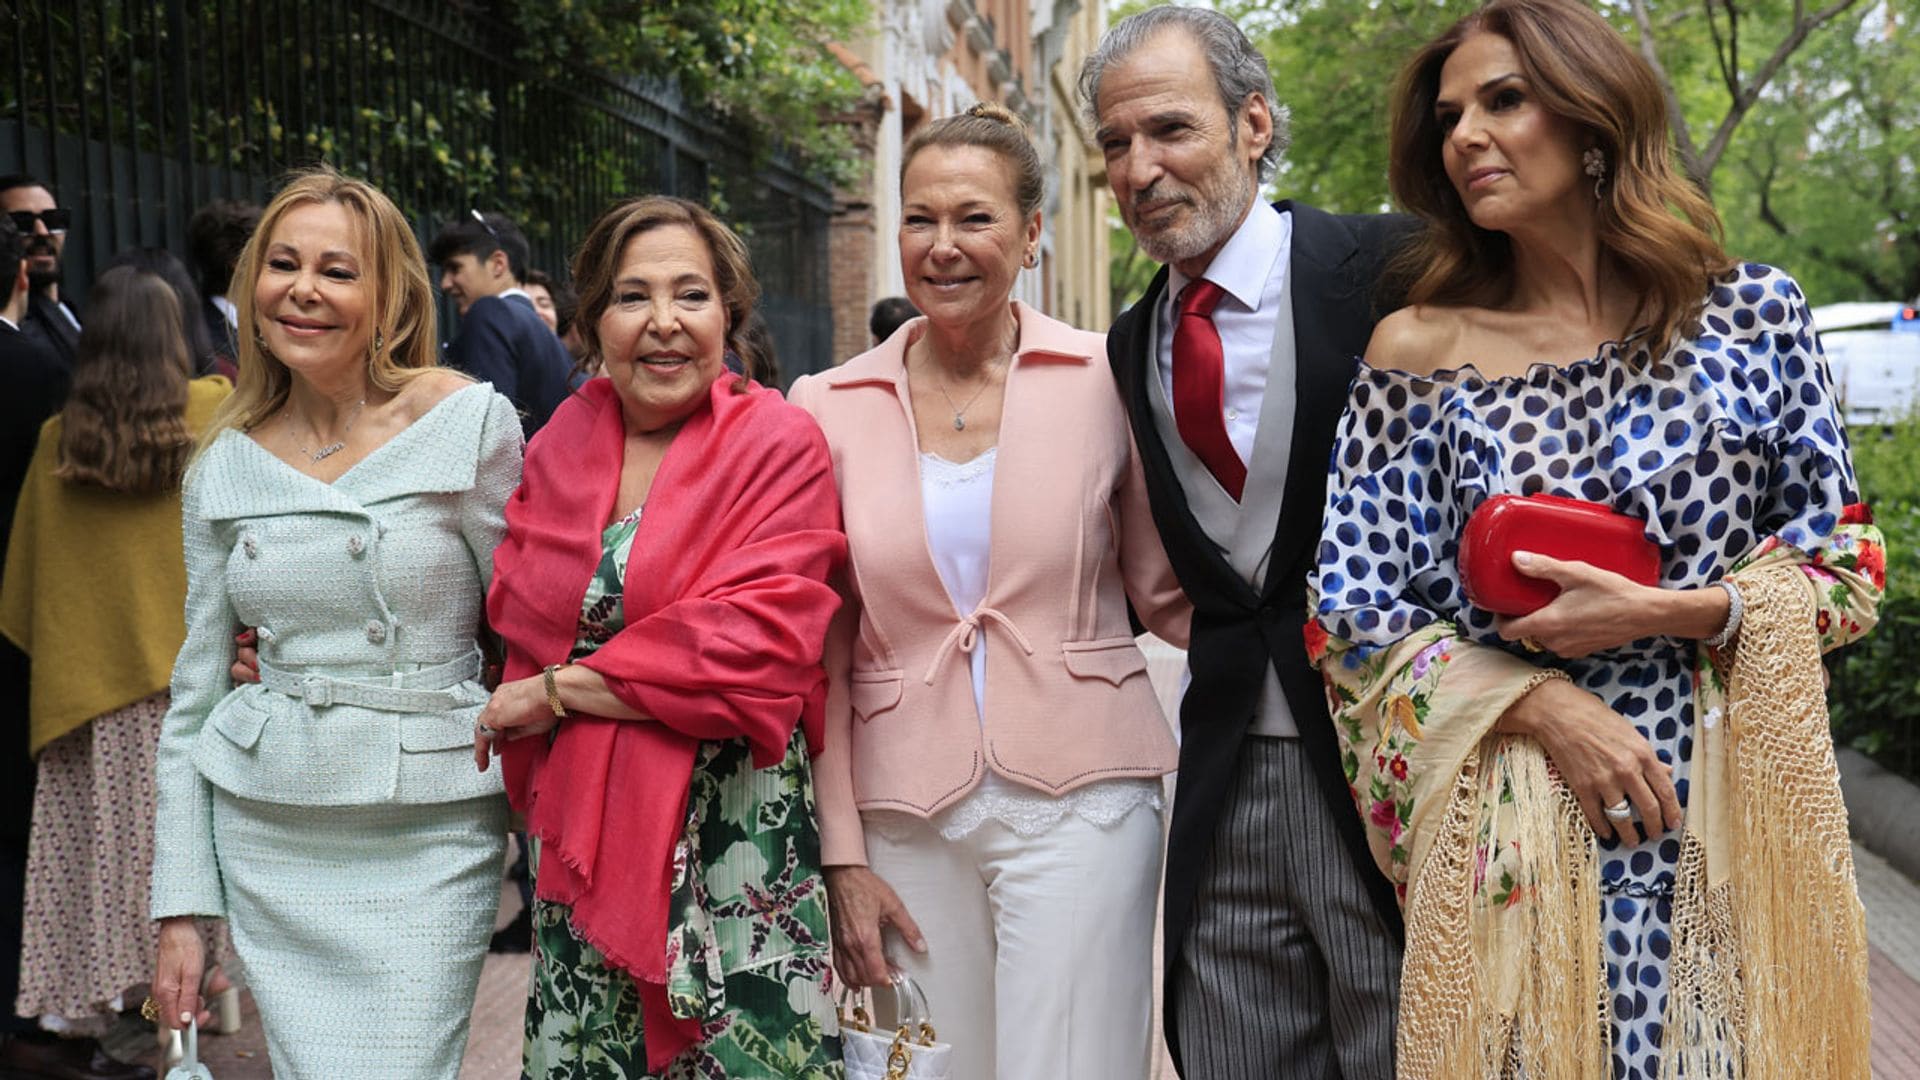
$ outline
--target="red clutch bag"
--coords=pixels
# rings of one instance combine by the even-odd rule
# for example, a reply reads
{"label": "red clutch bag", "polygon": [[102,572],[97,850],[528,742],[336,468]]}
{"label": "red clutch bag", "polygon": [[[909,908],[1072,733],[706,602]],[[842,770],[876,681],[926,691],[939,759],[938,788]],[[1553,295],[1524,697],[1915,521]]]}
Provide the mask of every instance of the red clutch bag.
{"label": "red clutch bag", "polygon": [[1560,588],[1549,580],[1525,576],[1512,565],[1515,551],[1528,551],[1564,561],[1577,561],[1617,573],[1643,585],[1657,586],[1660,578],[1660,551],[1644,534],[1644,522],[1592,502],[1550,495],[1516,496],[1502,495],[1489,498],[1471,514],[1460,539],[1458,560],[1466,598],[1485,611],[1519,617],[1543,607],[1557,596]]}

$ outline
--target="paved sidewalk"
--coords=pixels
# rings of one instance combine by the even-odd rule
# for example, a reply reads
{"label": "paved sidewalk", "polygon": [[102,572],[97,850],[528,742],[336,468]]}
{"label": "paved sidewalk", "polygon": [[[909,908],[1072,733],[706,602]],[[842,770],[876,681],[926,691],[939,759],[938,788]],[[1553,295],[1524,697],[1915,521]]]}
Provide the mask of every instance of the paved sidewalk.
{"label": "paved sidewalk", "polygon": [[[1861,893],[1868,912],[1868,929],[1871,946],[1870,975],[1874,1006],[1873,1080],[1920,1080],[1920,887],[1893,870],[1882,858],[1856,846],[1855,855]],[[513,1080],[519,1076],[521,1030],[530,959],[523,955],[489,955],[481,984],[461,1080]],[[220,1080],[271,1080],[258,1021],[247,998],[245,1028],[238,1036],[202,1038],[203,1057]],[[519,907],[517,894],[504,894],[500,921],[503,926]],[[1155,1077],[1173,1078],[1163,1060],[1155,1070]]]}
{"label": "paved sidewalk", "polygon": [[1867,912],[1870,953],[1870,977],[1873,999],[1873,1069],[1875,1080],[1920,1080],[1920,886],[1889,866],[1885,860],[1855,844],[1854,850],[1858,883]]}

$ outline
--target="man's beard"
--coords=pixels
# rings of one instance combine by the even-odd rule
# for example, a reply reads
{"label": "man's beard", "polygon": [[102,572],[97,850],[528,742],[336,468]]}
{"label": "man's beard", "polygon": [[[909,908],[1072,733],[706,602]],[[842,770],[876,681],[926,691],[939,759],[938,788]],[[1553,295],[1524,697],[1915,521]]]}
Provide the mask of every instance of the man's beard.
{"label": "man's beard", "polygon": [[[30,291],[41,292],[60,283],[61,273],[59,254],[50,241],[43,238],[38,240],[29,239],[22,256],[27,260]],[[39,264],[40,259],[52,260],[48,268],[42,269]]]}
{"label": "man's beard", "polygon": [[[1193,218],[1183,227],[1150,233],[1135,230],[1136,241],[1140,249],[1156,262],[1167,264],[1182,262],[1195,258],[1220,245],[1238,223],[1256,192],[1251,176],[1237,170],[1228,190],[1210,190],[1211,184],[1186,194]],[[1135,197],[1137,202],[1150,202],[1161,196],[1151,188]]]}

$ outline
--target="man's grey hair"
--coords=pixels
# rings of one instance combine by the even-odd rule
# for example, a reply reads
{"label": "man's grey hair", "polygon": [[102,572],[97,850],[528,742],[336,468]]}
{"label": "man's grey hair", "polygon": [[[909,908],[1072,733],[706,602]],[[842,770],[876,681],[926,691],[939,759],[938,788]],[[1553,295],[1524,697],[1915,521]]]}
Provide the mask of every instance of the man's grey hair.
{"label": "man's grey hair", "polygon": [[[1252,93],[1262,94],[1272,121],[1273,136],[1258,164],[1258,180],[1262,185],[1271,178],[1290,143],[1290,111],[1278,102],[1267,61],[1233,21],[1216,11],[1195,7],[1182,7],[1169,4],[1136,13],[1110,28],[1084,63],[1077,82],[1083,113],[1090,129],[1099,128],[1098,99],[1101,80],[1110,65],[1128,56],[1163,29],[1178,26],[1200,45],[1210,63],[1220,99],[1231,120]],[[1229,127],[1230,136],[1237,131],[1237,122]]]}

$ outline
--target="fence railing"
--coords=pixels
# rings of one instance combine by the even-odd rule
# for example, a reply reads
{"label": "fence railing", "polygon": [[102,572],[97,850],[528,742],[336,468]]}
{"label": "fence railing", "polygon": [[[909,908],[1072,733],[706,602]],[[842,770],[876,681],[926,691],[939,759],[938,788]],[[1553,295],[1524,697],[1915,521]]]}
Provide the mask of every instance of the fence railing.
{"label": "fence railing", "polygon": [[112,254],[132,246],[164,246],[184,254],[186,223],[196,208],[214,197],[263,201],[285,169],[325,159],[380,186],[410,216],[424,244],[445,222],[474,208],[509,213],[526,229],[537,267],[560,271],[594,215],[619,196],[647,192],[678,194],[714,205],[747,239],[764,292],[763,308],[788,376],[831,366],[831,312],[827,290],[829,190],[738,132],[683,105],[670,90],[579,71],[541,77],[516,60],[508,29],[482,5],[393,0],[3,0],[0,11],[0,172],[29,171],[49,183],[77,217],[66,247],[64,287],[80,295]]}

